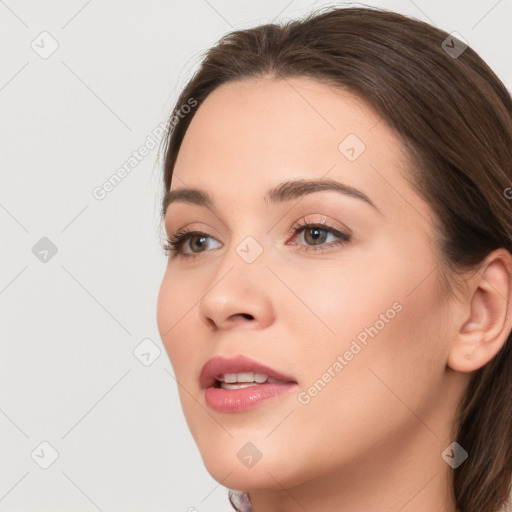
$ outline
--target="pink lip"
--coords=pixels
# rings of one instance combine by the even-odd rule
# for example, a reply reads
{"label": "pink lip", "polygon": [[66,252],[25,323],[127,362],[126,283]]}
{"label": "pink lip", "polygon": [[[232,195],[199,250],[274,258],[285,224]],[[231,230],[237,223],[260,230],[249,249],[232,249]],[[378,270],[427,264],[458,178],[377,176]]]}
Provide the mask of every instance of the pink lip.
{"label": "pink lip", "polygon": [[[200,384],[204,391],[206,404],[211,408],[219,412],[240,412],[255,407],[265,400],[277,397],[288,392],[298,384],[293,378],[258,362],[242,356],[227,358],[217,356],[208,360],[201,370],[200,377]],[[223,374],[245,372],[263,373],[281,382],[278,383],[266,383],[235,390],[229,390],[214,386],[217,381],[217,377]]]}

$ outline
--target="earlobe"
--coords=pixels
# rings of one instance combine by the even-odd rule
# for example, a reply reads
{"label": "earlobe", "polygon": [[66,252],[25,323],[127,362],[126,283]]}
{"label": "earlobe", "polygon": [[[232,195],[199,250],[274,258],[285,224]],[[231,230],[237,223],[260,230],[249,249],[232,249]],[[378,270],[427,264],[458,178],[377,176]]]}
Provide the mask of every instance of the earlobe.
{"label": "earlobe", "polygon": [[494,358],[507,341],[512,328],[512,255],[504,249],[497,249],[488,256],[479,271],[470,279],[467,298],[470,304],[470,310],[459,327],[448,355],[447,365],[453,370],[466,373],[478,370]]}

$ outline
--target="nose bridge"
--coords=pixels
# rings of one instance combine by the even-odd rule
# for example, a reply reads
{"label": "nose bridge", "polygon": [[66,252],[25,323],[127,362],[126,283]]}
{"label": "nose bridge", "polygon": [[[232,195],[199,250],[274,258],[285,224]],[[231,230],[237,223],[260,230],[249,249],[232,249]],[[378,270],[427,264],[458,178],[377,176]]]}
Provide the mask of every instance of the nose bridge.
{"label": "nose bridge", "polygon": [[[254,205],[250,211],[251,206],[247,204],[246,214],[232,219],[228,240],[225,241],[225,244],[221,267],[229,267],[234,265],[240,272],[246,270],[252,273],[258,268],[260,271],[266,259],[265,249],[266,229],[266,224],[262,215],[255,223],[253,220],[257,214]],[[218,271],[223,271],[219,267]]]}
{"label": "nose bridge", "polygon": [[243,318],[261,326],[266,325],[271,321],[274,315],[272,301],[266,285],[269,273],[265,263],[265,251],[262,243],[252,235],[241,236],[232,231],[231,239],[225,248],[215,273],[200,303],[200,314],[210,324],[214,323],[218,326],[229,325]]}
{"label": "nose bridge", "polygon": [[266,279],[265,274],[269,272],[266,266],[266,252],[262,242],[258,241],[255,236],[251,235],[240,236],[235,234],[225,248],[223,255],[220,258],[220,262],[213,280],[212,285],[228,280],[230,284],[247,291],[252,287],[254,292]]}

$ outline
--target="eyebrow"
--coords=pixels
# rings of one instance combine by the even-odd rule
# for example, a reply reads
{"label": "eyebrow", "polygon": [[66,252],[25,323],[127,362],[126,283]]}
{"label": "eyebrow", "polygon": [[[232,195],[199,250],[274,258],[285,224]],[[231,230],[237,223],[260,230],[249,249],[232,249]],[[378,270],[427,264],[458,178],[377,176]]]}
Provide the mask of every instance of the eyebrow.
{"label": "eyebrow", "polygon": [[[374,208],[380,213],[380,211],[367,195],[355,188],[330,179],[303,179],[284,182],[272,189],[267,191],[264,197],[265,204],[277,204],[294,199],[301,198],[312,193],[324,191],[333,191],[362,200]],[[179,188],[167,192],[163,199],[162,208],[162,213],[164,217],[170,204],[179,202],[189,204],[203,206],[207,208],[211,208],[214,202],[213,198],[206,192],[197,188]]]}

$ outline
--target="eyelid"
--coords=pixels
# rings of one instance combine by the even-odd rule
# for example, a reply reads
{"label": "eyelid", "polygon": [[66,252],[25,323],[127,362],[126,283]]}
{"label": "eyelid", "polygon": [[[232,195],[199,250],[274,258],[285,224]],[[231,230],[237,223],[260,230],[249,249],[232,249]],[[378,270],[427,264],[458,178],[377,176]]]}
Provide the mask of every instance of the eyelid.
{"label": "eyelid", "polygon": [[186,222],[176,228],[170,229],[169,230],[167,224],[165,227],[165,232],[168,237],[170,237],[177,233],[184,231],[195,231],[207,234],[212,237],[216,238],[220,236],[218,230],[214,228],[210,225],[206,223],[202,222],[194,222],[190,223]]}
{"label": "eyelid", "polygon": [[[335,223],[331,223],[325,214],[307,214],[291,225],[290,229],[288,230],[287,235],[294,234],[297,228],[302,226],[314,224],[323,225],[327,228],[330,228],[342,232],[348,236],[352,237],[352,230],[344,224],[338,221]],[[168,238],[170,238],[174,235],[183,231],[190,232],[195,231],[205,234],[218,241],[218,231],[208,224],[206,229],[196,225],[201,223],[196,222],[191,224],[186,223],[181,227],[174,229],[168,229],[167,223],[165,227],[165,231]],[[316,215],[320,215],[321,220],[318,220],[318,217],[310,218]]]}
{"label": "eyelid", "polygon": [[[346,225],[338,221],[331,221],[326,215],[322,214],[309,214],[304,216],[291,226],[289,233],[293,234],[295,230],[299,227],[306,225],[321,225],[327,228],[335,230],[344,234],[352,238],[353,234],[352,230]],[[318,220],[318,218],[310,218],[314,215],[320,215],[324,220]]]}

